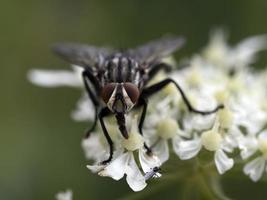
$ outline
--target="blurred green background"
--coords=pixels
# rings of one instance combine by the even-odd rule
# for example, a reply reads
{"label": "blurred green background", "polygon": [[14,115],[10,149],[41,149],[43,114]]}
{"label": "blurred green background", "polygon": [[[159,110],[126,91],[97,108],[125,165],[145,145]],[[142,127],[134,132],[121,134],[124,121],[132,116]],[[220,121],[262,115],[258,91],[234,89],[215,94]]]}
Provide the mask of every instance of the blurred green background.
{"label": "blurred green background", "polygon": [[[235,42],[247,36],[258,34],[267,33],[266,19],[267,15],[267,0],[224,0],[220,1],[208,0],[195,1],[181,0],[150,1],[132,0],[103,1],[95,0],[42,0],[1,0],[0,7],[0,50],[1,54],[0,59],[0,87],[1,91],[0,106],[0,159],[0,200],[44,200],[53,199],[56,192],[69,188],[74,191],[74,199],[78,200],[91,199],[115,199],[125,196],[131,192],[125,181],[116,182],[108,178],[102,178],[92,174],[86,169],[86,163],[80,144],[86,124],[73,122],[70,118],[70,111],[74,108],[76,101],[80,96],[80,91],[68,88],[50,89],[41,88],[31,85],[26,78],[27,71],[32,68],[49,68],[53,69],[68,68],[68,65],[50,53],[51,44],[61,41],[69,41],[89,43],[97,45],[110,45],[118,47],[130,47],[165,34],[170,33],[187,36],[187,46],[175,55],[179,57],[188,56],[201,49],[208,39],[209,32],[213,27],[222,26],[228,29],[231,34],[231,42]],[[246,177],[240,174],[237,179],[232,179],[231,172],[226,174],[224,180],[226,192],[236,199],[262,199],[262,195],[267,194],[267,184],[262,183],[254,184]],[[153,199],[161,199],[167,196],[170,200],[178,191],[178,185],[170,187],[166,192],[154,195]],[[267,53],[263,52],[258,66],[264,66],[267,62]]]}

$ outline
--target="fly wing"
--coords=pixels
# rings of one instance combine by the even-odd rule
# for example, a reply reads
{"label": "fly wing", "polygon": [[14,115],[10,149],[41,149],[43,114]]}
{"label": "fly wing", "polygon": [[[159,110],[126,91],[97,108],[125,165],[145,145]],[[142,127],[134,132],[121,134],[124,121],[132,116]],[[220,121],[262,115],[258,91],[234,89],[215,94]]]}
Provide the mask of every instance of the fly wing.
{"label": "fly wing", "polygon": [[164,37],[160,39],[152,41],[136,48],[135,49],[131,49],[127,51],[128,55],[129,55],[140,62],[141,63],[149,63],[157,61],[169,55],[175,51],[176,50],[182,47],[186,40],[182,37],[172,37],[168,36],[170,37]]}
{"label": "fly wing", "polygon": [[53,46],[53,51],[58,55],[64,59],[72,64],[80,66],[86,68],[91,68],[101,66],[101,65],[107,56],[108,56],[114,52],[114,50],[107,48],[96,47],[88,45],[80,44],[66,43],[62,43],[64,44],[57,44]]}

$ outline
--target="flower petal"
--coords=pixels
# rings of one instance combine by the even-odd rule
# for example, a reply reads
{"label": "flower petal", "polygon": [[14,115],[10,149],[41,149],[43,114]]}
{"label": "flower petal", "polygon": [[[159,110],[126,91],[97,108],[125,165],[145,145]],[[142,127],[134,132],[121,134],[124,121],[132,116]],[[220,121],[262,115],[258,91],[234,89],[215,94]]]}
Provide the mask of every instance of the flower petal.
{"label": "flower petal", "polygon": [[28,79],[34,84],[45,87],[56,87],[65,86],[76,87],[80,87],[82,86],[82,82],[74,72],[65,70],[40,70],[32,69],[34,70],[30,70],[28,74]]}
{"label": "flower petal", "polygon": [[221,174],[225,173],[226,171],[232,168],[234,164],[234,160],[232,158],[228,158],[226,154],[225,154],[223,150],[220,149],[215,152],[215,162],[218,172]]}
{"label": "flower petal", "polygon": [[243,169],[244,173],[250,177],[254,182],[258,181],[261,177],[264,171],[265,165],[265,161],[263,157],[259,157],[255,159],[246,164]]}
{"label": "flower petal", "polygon": [[102,158],[103,160],[104,158],[107,153],[106,153],[108,149],[101,143],[100,139],[100,135],[98,134],[92,133],[89,138],[85,139],[82,140],[82,148],[84,151],[86,159],[91,160],[91,159],[97,162],[100,162]]}
{"label": "flower petal", "polygon": [[185,160],[190,159],[197,155],[201,149],[201,147],[202,147],[200,138],[196,138],[191,140],[181,140],[178,138],[174,138],[173,141],[173,147],[175,152],[179,157],[181,160]]}
{"label": "flower petal", "polygon": [[119,156],[107,165],[103,170],[98,173],[101,176],[108,176],[114,179],[114,180],[118,180],[122,178],[124,175],[126,171],[126,168],[128,163],[131,158],[131,153],[127,152],[128,153],[124,153]]}
{"label": "flower petal", "polygon": [[87,165],[86,167],[90,170],[91,170],[92,173],[97,173],[104,169],[105,167],[105,165],[102,165],[96,164],[94,165]]}
{"label": "flower petal", "polygon": [[92,102],[88,97],[87,95],[83,95],[83,97],[79,99],[79,101],[77,103],[76,108],[71,114],[72,119],[76,121],[85,121],[89,120],[90,121],[94,120],[95,112],[95,110]]}
{"label": "flower petal", "polygon": [[153,153],[160,159],[161,163],[162,163],[166,162],[169,158],[169,151],[168,144],[166,140],[160,139],[152,150]]}
{"label": "flower petal", "polygon": [[247,66],[253,62],[254,62],[256,56],[257,55],[255,54],[264,49],[266,49],[267,45],[267,39],[266,35],[257,35],[259,36],[255,36],[247,38],[240,42],[232,51],[230,55],[230,58],[234,59],[232,61],[234,65],[240,68],[241,67]]}
{"label": "flower petal", "polygon": [[256,137],[252,135],[247,135],[249,136],[245,136],[239,137],[238,143],[239,149],[240,147],[241,152],[240,154],[242,159],[246,159],[251,156],[255,153],[258,147],[258,141]]}
{"label": "flower petal", "polygon": [[140,149],[139,152],[139,160],[142,168],[144,172],[145,173],[149,172],[156,167],[162,166],[161,165],[160,159],[156,156],[154,155],[148,155],[144,149]]}
{"label": "flower petal", "polygon": [[133,153],[132,152],[128,152],[129,156],[128,164],[126,165],[125,172],[127,176],[126,175],[126,180],[128,184],[133,191],[138,191],[143,190],[146,186],[145,178],[141,173],[134,159]]}

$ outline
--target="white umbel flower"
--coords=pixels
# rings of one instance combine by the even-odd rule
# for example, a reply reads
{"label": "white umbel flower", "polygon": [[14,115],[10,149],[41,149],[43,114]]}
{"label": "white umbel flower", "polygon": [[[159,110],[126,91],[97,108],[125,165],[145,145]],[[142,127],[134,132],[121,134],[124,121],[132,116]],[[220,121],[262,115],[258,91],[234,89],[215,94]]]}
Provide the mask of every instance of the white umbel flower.
{"label": "white umbel flower", "polygon": [[243,40],[235,46],[230,46],[227,42],[228,37],[225,31],[219,29],[212,32],[210,40],[208,45],[204,48],[203,53],[204,58],[212,64],[220,67],[224,70],[225,69],[240,69],[244,68],[248,66],[254,62],[256,58],[256,54],[260,51],[266,49],[267,45],[267,35],[262,35],[250,37]]}
{"label": "white umbel flower", "polygon": [[119,180],[123,178],[125,174],[126,176],[126,180],[128,184],[133,191],[138,191],[143,190],[146,186],[147,185],[146,181],[145,174],[152,170],[156,167],[159,167],[161,164],[159,160],[156,156],[148,156],[144,150],[140,148],[139,153],[139,161],[143,170],[143,174],[137,164],[132,151],[128,151],[122,152],[114,158],[111,162],[106,165],[98,165],[100,164],[92,165],[87,165],[87,168],[91,170],[92,172],[96,173],[96,172],[101,176],[110,177],[115,180]]}
{"label": "white umbel flower", "polygon": [[158,102],[158,104],[154,105],[152,101],[151,106],[151,108],[156,105],[156,109],[152,112],[147,114],[147,115],[144,127],[144,131],[145,140],[147,144],[151,149],[153,153],[154,154],[158,157],[162,163],[166,162],[169,158],[169,151],[168,142],[169,140],[173,140],[177,136],[179,135],[179,126],[177,121],[175,118],[176,112],[177,114],[177,109],[173,108],[173,110],[169,105],[172,100],[172,98],[166,97],[162,102]]}
{"label": "white umbel flower", "polygon": [[[176,87],[171,84],[165,87],[162,91],[150,98],[143,130],[144,136],[140,135],[137,126],[137,117],[133,116],[134,110],[126,117],[126,126],[129,130],[129,139],[124,139],[121,135],[115,122],[107,118],[105,120],[108,131],[114,143],[114,153],[112,161],[106,165],[98,164],[109,157],[109,147],[99,126],[89,138],[81,142],[87,159],[91,160],[92,164],[87,166],[92,172],[104,176],[110,177],[115,180],[120,180],[125,176],[128,184],[135,192],[146,188],[148,178],[161,176],[158,172],[160,165],[168,161],[171,142],[174,151],[182,161],[193,158],[203,151],[212,152],[211,164],[215,165],[220,175],[233,167],[235,158],[231,158],[235,149],[239,148],[241,157],[245,162],[249,160],[242,170],[254,181],[258,181],[267,169],[267,140],[265,136],[267,120],[267,77],[267,69],[258,73],[253,71],[249,66],[255,61],[257,53],[267,47],[267,35],[262,35],[248,38],[233,46],[227,43],[227,34],[219,30],[214,32],[209,43],[202,52],[193,56],[189,61],[189,66],[175,71],[169,76],[181,86],[193,107],[199,110],[211,110],[220,104],[224,104],[224,109],[219,111],[215,114],[204,116],[189,112]],[[56,87],[65,86],[77,88],[83,88],[81,73],[82,68],[76,66],[72,70],[31,70],[28,75],[29,80],[36,85],[46,87]],[[77,108],[70,114],[75,121],[90,121],[94,119],[95,111],[91,101],[83,90],[82,96],[77,104]],[[159,73],[149,84],[153,84],[166,78],[167,74]],[[143,147],[145,142],[152,150],[153,155],[148,155]]]}
{"label": "white umbel flower", "polygon": [[196,134],[195,134],[194,138],[190,140],[181,140],[174,143],[174,149],[176,153],[179,157],[180,159],[185,160],[190,159],[194,157],[199,153],[202,148],[206,149],[208,151],[214,152],[214,157],[215,165],[219,173],[222,174],[233,167],[234,163],[234,161],[231,157],[230,159],[225,152],[227,150],[223,144],[224,139],[219,131],[219,126],[218,121],[216,121],[214,127],[210,130],[202,132],[201,137]]}
{"label": "white umbel flower", "polygon": [[[102,133],[93,134],[87,139],[82,141],[82,146],[85,152],[86,158],[94,161],[94,165],[87,165],[87,168],[91,170],[94,173],[98,173],[98,175],[106,177],[110,177],[115,180],[121,180],[126,174],[126,180],[128,184],[133,191],[139,191],[145,188],[147,184],[145,174],[151,171],[156,167],[160,167],[161,165],[160,159],[153,155],[148,155],[144,149],[144,140],[137,130],[137,117],[130,115],[127,119],[127,124],[129,129],[129,137],[127,140],[121,137],[119,131],[115,132],[116,136],[112,132],[111,127],[110,129],[111,124],[107,123],[107,129],[111,131],[111,136],[113,141],[115,145],[115,150],[112,161],[104,165],[100,162],[107,159],[109,152],[107,143],[103,139],[101,135]],[[137,150],[138,154],[138,161],[136,161],[134,154]],[[139,168],[137,163],[140,163],[141,169]]]}
{"label": "white umbel flower", "polygon": [[[115,180],[120,180],[126,173],[126,181],[133,191],[138,191],[143,190],[146,186],[145,178],[142,174],[140,170],[137,165],[132,152],[127,152],[122,154],[107,165],[104,169],[97,173],[101,176],[108,176],[114,179]],[[88,168],[90,169],[89,165]]]}

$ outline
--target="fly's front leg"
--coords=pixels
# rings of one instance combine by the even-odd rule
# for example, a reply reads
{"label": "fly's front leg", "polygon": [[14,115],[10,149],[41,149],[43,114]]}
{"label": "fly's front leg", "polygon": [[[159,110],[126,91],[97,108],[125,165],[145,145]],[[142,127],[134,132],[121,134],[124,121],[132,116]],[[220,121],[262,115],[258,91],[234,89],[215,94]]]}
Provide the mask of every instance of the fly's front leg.
{"label": "fly's front leg", "polygon": [[[96,97],[97,93],[96,92],[100,90],[100,87],[92,73],[89,71],[85,70],[84,72],[83,70],[82,76],[86,91],[87,91],[88,95],[92,102],[94,106],[95,115],[94,116],[94,121],[92,125],[89,129],[86,130],[85,138],[88,138],[91,132],[95,129],[97,122],[97,115],[99,104],[100,104],[97,95]],[[90,82],[93,86],[95,91],[94,93],[91,87],[90,89],[89,83]]]}
{"label": "fly's front leg", "polygon": [[102,108],[99,113],[98,116],[100,123],[102,129],[105,137],[108,143],[109,147],[109,155],[108,159],[101,162],[101,164],[105,164],[109,163],[112,159],[113,155],[113,143],[111,137],[110,137],[105,125],[103,118],[107,116],[111,113],[109,109],[106,107],[104,108]]}
{"label": "fly's front leg", "polygon": [[[141,97],[143,96],[140,96],[138,104],[138,106],[143,106],[143,110],[142,111],[140,120],[138,126],[139,132],[143,137],[143,126],[146,115],[147,107],[147,100],[143,98]],[[151,154],[152,152],[150,148],[148,147],[146,143],[144,143],[144,147],[146,150],[147,154]]]}
{"label": "fly's front leg", "polygon": [[142,95],[145,99],[146,98],[158,92],[163,88],[169,84],[174,84],[181,95],[184,102],[189,111],[192,112],[197,113],[203,115],[208,115],[216,112],[220,109],[224,108],[224,106],[223,105],[219,105],[213,109],[211,110],[204,111],[196,109],[193,107],[188,99],[180,86],[173,80],[169,78],[166,79],[149,87],[144,89],[142,92],[141,97]]}

